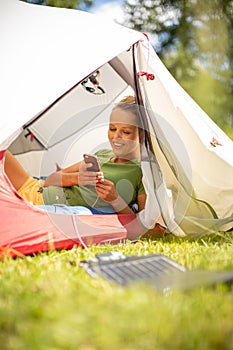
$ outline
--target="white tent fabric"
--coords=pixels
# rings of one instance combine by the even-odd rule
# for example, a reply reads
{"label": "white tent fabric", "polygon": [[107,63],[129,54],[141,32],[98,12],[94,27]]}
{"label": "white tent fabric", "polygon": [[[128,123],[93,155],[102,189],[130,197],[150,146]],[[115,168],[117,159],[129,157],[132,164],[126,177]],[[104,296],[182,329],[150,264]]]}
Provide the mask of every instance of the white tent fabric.
{"label": "white tent fabric", "polygon": [[[217,212],[224,216],[232,214],[232,207],[222,208],[221,198],[219,198],[218,188],[225,188],[227,192],[233,184],[232,182],[233,176],[232,168],[233,160],[233,143],[226,135],[206,114],[190,97],[172,77],[153,51],[150,54],[150,62],[148,62],[148,69],[154,73],[156,78],[151,84],[150,89],[146,88],[147,100],[150,105],[151,110],[155,111],[160,116],[158,122],[166,135],[169,143],[178,159],[182,155],[182,151],[181,147],[183,147],[183,155],[184,158],[182,162],[190,163],[183,168],[187,171],[186,175],[188,178],[192,177],[192,185],[200,197],[208,202],[213,195],[213,189],[215,201],[213,205]],[[229,203],[233,202],[232,192],[229,190]],[[221,145],[213,145],[213,139],[218,140]],[[207,191],[208,186],[213,186],[212,191]],[[179,148],[178,140],[182,144]],[[170,135],[168,133],[170,126]],[[154,82],[156,86],[152,86]]]}
{"label": "white tent fabric", "polygon": [[[184,191],[184,186],[189,195],[199,200],[210,204],[219,218],[229,218],[230,224],[226,227],[232,227],[233,204],[233,143],[229,138],[190,97],[173,78],[152,49],[148,55],[148,48],[144,41],[138,50],[139,65],[147,66],[147,70],[155,75],[155,80],[151,81],[149,89],[147,80],[143,77],[141,82],[149,110],[152,134],[156,134],[154,140],[154,148],[157,159],[166,180],[166,187],[171,188],[176,187],[177,196],[173,195],[173,201],[176,196],[176,220],[181,223],[190,201]],[[192,214],[198,217],[206,217],[207,212],[196,203],[195,215],[192,207]],[[216,220],[207,228],[210,232],[212,224],[215,231]],[[167,169],[168,162],[173,170],[172,172]],[[175,185],[177,179],[180,180],[180,184]],[[190,221],[195,221],[193,217],[189,217]],[[161,154],[161,147],[164,152]]]}
{"label": "white tent fabric", "polygon": [[5,96],[1,100],[1,133],[0,144],[7,144],[8,138],[25,123],[45,109],[58,98],[92,72],[142,38],[141,34],[110,22],[105,22],[99,18],[89,13],[64,9],[47,7],[29,4],[16,0],[1,0],[0,6],[1,14],[0,29],[1,51],[0,63],[1,71],[1,97]]}
{"label": "white tent fabric", "polygon": [[[0,90],[2,98],[0,106],[1,110],[0,145],[3,150],[9,147],[32,176],[45,176],[55,169],[56,165],[65,166],[74,162],[85,152],[92,152],[107,145],[106,131],[109,113],[114,102],[126,94],[129,88],[133,90],[145,110],[145,128],[149,133],[151,148],[146,150],[142,163],[144,182],[147,193],[146,207],[139,215],[140,222],[147,228],[152,228],[156,222],[164,223],[172,233],[181,236],[192,234],[199,235],[232,228],[233,199],[233,143],[198,106],[177,83],[159,59],[147,39],[143,34],[113,23],[86,12],[34,5],[15,0],[0,0],[0,43],[1,47],[0,64],[1,73]],[[100,70],[100,85],[106,93],[96,95],[88,93],[80,83],[97,70]],[[149,79],[154,74],[155,80]],[[31,143],[30,134],[34,139]]]}

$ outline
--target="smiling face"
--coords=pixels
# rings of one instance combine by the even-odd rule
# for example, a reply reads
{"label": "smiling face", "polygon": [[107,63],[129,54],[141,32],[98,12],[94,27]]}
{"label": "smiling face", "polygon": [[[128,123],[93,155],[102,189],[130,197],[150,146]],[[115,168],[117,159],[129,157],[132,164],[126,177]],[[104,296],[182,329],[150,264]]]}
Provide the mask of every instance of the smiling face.
{"label": "smiling face", "polygon": [[138,159],[140,155],[139,140],[139,136],[137,124],[137,119],[136,115],[129,111],[123,110],[120,108],[115,108],[112,112],[110,118],[110,122],[108,132],[108,136],[115,158],[112,160],[115,162],[121,162],[128,161],[134,159]]}

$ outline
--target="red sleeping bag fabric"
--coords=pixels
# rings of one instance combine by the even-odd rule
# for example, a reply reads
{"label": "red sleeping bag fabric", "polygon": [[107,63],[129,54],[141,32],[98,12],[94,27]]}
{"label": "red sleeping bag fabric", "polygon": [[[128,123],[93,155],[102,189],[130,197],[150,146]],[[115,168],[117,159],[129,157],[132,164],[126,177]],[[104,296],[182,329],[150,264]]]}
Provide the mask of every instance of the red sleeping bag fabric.
{"label": "red sleeping bag fabric", "polygon": [[2,256],[16,256],[21,254],[25,255],[53,249],[69,249],[75,246],[82,246],[82,241],[87,245],[111,242],[116,243],[127,238],[133,239],[137,237],[140,229],[135,215],[124,214],[120,215],[115,214],[111,215],[76,215],[49,213],[39,209],[19,197],[4,172],[4,151],[0,151],[0,215],[1,219],[0,232],[0,252]]}

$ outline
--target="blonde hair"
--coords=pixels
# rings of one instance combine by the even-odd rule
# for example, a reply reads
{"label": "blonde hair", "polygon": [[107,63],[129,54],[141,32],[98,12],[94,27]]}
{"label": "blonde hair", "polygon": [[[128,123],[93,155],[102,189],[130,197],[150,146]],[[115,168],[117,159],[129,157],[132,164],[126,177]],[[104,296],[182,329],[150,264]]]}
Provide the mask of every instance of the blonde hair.
{"label": "blonde hair", "polygon": [[137,107],[135,97],[133,96],[127,96],[117,103],[113,109],[114,110],[118,108],[122,109],[123,110],[128,110],[132,112],[134,114],[138,115]]}
{"label": "blonde hair", "polygon": [[139,107],[134,96],[133,96],[130,95],[125,97],[116,104],[113,108],[113,110],[118,109],[125,110],[123,111],[128,111],[134,114],[137,118],[137,124],[139,128],[141,124],[140,120],[139,111]]}

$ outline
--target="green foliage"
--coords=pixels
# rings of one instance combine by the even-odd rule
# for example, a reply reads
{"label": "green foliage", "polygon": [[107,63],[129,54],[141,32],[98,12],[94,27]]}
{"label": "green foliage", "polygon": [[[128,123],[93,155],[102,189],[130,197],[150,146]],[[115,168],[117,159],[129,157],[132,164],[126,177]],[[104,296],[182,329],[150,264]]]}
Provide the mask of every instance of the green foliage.
{"label": "green foliage", "polygon": [[177,80],[217,124],[227,132],[229,136],[233,137],[233,101],[232,97],[233,93],[233,0],[196,0],[192,1],[188,0],[158,0],[154,1],[142,0],[125,0],[125,10],[128,15],[127,25],[138,30],[150,33],[152,37],[152,42],[156,42],[155,47],[162,60]]}
{"label": "green foliage", "polygon": [[1,348],[5,350],[15,349],[20,350],[30,349],[37,350],[53,349],[86,350],[135,350],[139,349],[178,350],[233,350],[233,326],[232,322],[233,292],[232,287],[222,286],[200,288],[184,292],[177,291],[168,295],[160,293],[147,285],[136,285],[126,288],[121,288],[102,279],[92,279],[79,265],[80,260],[88,259],[98,253],[109,251],[121,251],[126,254],[146,255],[156,253],[161,253],[192,269],[215,269],[224,270],[233,269],[233,240],[232,233],[203,238],[198,241],[190,241],[170,236],[155,240],[143,240],[133,244],[128,241],[124,244],[91,246],[88,251],[78,248],[67,251],[42,253],[38,255],[0,261],[0,338]]}
{"label": "green foliage", "polygon": [[46,5],[49,6],[58,7],[69,8],[73,8],[73,9],[77,8],[77,1],[75,0],[65,1],[67,0],[45,0]]}

